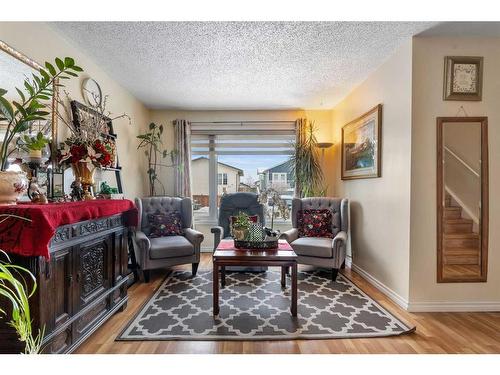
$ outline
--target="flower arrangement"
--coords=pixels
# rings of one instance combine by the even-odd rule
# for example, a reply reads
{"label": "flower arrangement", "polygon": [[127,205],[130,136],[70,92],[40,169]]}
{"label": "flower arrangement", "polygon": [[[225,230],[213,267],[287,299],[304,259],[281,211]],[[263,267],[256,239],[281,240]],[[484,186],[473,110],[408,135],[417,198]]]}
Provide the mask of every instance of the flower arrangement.
{"label": "flower arrangement", "polygon": [[105,139],[105,140],[98,139],[91,141],[83,141],[75,137],[71,137],[64,142],[64,146],[60,153],[60,157],[59,161],[61,164],[68,163],[73,164],[81,162],[93,164],[95,167],[104,168],[112,166],[115,158],[114,151],[115,148],[112,140]]}
{"label": "flower arrangement", "polygon": [[130,124],[130,117],[125,114],[115,117],[111,117],[111,113],[106,108],[108,96],[103,97],[102,103],[92,92],[93,102],[89,104],[89,111],[84,111],[80,110],[78,113],[78,122],[74,121],[72,113],[66,103],[71,101],[70,96],[65,91],[66,102],[58,98],[59,107],[63,107],[64,113],[57,113],[59,120],[64,123],[71,133],[70,137],[64,142],[64,148],[60,150],[59,161],[61,164],[68,163],[73,164],[82,162],[91,164],[98,168],[106,168],[114,165],[116,154],[116,145],[113,139],[106,137],[109,131],[109,123],[114,120],[121,118],[128,118]]}

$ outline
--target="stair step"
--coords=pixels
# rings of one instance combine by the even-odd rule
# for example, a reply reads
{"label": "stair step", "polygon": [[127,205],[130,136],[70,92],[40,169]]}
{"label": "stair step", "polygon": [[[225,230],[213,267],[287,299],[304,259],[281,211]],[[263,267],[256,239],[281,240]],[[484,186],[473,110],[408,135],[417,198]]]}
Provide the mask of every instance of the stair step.
{"label": "stair step", "polygon": [[479,248],[479,235],[475,233],[444,233],[444,247],[449,248]]}
{"label": "stair step", "polygon": [[478,248],[445,248],[443,254],[443,260],[444,264],[453,265],[451,264],[457,265],[461,264],[474,265],[479,265],[480,253]]}
{"label": "stair step", "polygon": [[461,208],[459,207],[445,207],[444,210],[444,217],[447,218],[461,218]]}
{"label": "stair step", "polygon": [[445,219],[444,226],[444,232],[447,233],[472,233],[473,225],[473,224],[472,220],[464,219],[459,218],[461,219]]}

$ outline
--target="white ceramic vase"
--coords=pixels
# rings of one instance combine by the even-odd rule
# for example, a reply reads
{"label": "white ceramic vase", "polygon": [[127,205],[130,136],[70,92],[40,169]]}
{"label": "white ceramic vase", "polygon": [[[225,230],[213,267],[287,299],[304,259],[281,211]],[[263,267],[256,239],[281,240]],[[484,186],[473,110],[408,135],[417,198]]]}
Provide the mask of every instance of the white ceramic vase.
{"label": "white ceramic vase", "polygon": [[0,205],[9,205],[16,204],[18,197],[26,191],[28,186],[28,180],[26,175],[24,172],[8,171],[0,171]]}

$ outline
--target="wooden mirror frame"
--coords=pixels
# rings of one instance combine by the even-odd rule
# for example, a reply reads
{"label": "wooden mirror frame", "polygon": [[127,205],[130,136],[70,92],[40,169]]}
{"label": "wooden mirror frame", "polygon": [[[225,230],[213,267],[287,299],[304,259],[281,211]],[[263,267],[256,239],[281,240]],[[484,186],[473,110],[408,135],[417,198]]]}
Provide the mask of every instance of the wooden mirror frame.
{"label": "wooden mirror frame", "polygon": [[[53,90],[53,95],[51,101],[51,134],[52,138],[51,145],[51,161],[53,168],[56,167],[55,153],[57,149],[58,125],[58,121],[56,113],[58,94],[58,90],[56,85],[54,85]],[[10,55],[14,58],[22,62],[34,69],[38,71],[43,68],[40,64],[18,51],[6,43],[0,40],[0,50]]]}
{"label": "wooden mirror frame", "polygon": [[[488,147],[488,117],[437,117],[437,283],[472,282],[487,282],[488,253],[489,198]],[[470,277],[466,276],[454,278],[445,278],[443,275],[443,226],[444,212],[443,208],[444,196],[443,159],[444,155],[443,150],[443,123],[463,123],[468,122],[480,123],[481,127],[481,200],[480,223],[479,231],[480,235],[480,265],[481,275]]]}

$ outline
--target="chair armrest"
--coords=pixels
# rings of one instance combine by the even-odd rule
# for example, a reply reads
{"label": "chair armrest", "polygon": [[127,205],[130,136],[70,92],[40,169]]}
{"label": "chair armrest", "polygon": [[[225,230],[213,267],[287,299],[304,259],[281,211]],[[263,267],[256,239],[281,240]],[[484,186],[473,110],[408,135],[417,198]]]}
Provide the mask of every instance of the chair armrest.
{"label": "chair armrest", "polygon": [[204,236],[202,233],[191,228],[184,228],[184,234],[187,240],[191,243],[196,246],[200,245],[203,240],[204,240]]}
{"label": "chair armrest", "polygon": [[298,230],[297,228],[293,228],[289,230],[282,233],[280,236],[281,239],[285,239],[289,244],[296,240],[299,237]]}
{"label": "chair armrest", "polygon": [[346,245],[347,243],[347,234],[345,231],[341,231],[337,233],[337,235],[333,238],[332,243],[332,247],[335,248],[338,246]]}
{"label": "chair armrest", "polygon": [[144,232],[140,231],[135,231],[134,233],[134,237],[135,241],[137,244],[141,249],[141,250],[146,251],[150,248],[151,244],[149,239]]}
{"label": "chair armrest", "polygon": [[214,235],[214,252],[221,240],[222,239],[224,238],[224,231],[223,227],[219,226],[217,226],[211,228],[211,233],[215,234]]}

